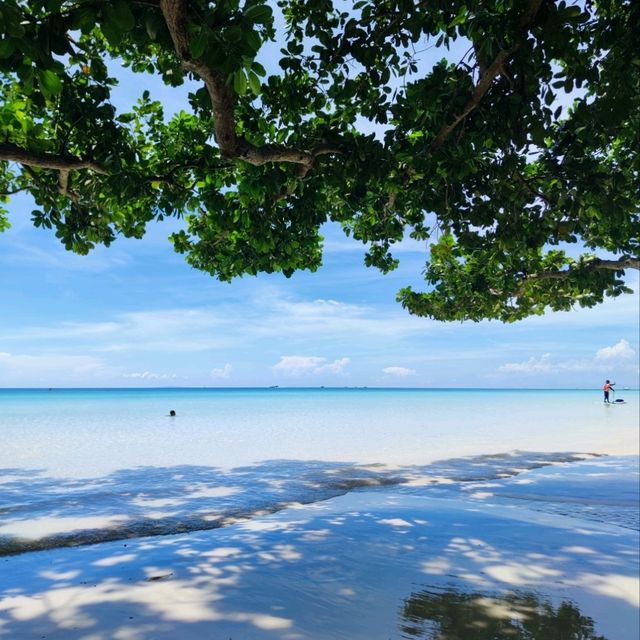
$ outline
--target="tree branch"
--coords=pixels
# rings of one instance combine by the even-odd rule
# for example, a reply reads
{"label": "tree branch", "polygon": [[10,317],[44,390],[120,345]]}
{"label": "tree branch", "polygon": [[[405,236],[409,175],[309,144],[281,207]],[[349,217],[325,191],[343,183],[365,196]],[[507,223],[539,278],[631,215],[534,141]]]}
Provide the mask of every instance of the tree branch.
{"label": "tree branch", "polygon": [[608,270],[619,271],[627,269],[640,269],[640,257],[629,256],[616,260],[595,259],[585,264],[572,267],[564,271],[545,271],[525,276],[521,286],[514,295],[519,296],[525,292],[525,288],[527,284],[534,281],[549,280],[565,280],[577,271],[587,271]]}
{"label": "tree branch", "polygon": [[68,187],[69,177],[70,172],[67,168],[59,171],[59,176],[58,180],[59,188],[59,194],[66,196],[68,191]]}
{"label": "tree branch", "polygon": [[83,159],[73,156],[52,154],[44,152],[31,152],[16,145],[9,143],[0,143],[0,161],[13,161],[27,166],[64,171],[88,169],[100,174],[107,175],[108,173],[102,166],[90,159]]}
{"label": "tree branch", "polygon": [[473,43],[473,49],[475,57],[481,76],[486,73],[487,69],[486,62],[482,53],[480,45],[475,40]]}
{"label": "tree branch", "polygon": [[59,171],[58,182],[58,190],[61,195],[68,197],[76,203],[78,199],[77,194],[71,192],[68,188],[71,171],[76,170],[88,169],[100,174],[108,175],[107,171],[100,165],[92,160],[79,158],[72,156],[42,152],[32,152],[10,143],[1,143],[0,148],[0,160],[17,162],[30,168],[35,167],[55,170]]}
{"label": "tree branch", "polygon": [[[617,271],[629,268],[640,269],[640,257],[628,256],[617,260],[596,259],[579,266],[580,270],[613,270]],[[576,268],[563,272],[543,272],[534,275],[538,277],[554,277],[554,273],[564,277]]]}
{"label": "tree branch", "polygon": [[533,195],[543,201],[548,209],[553,205],[546,195],[541,192],[534,187],[521,175],[519,171],[514,171],[513,175],[519,183],[523,186]]}
{"label": "tree branch", "polygon": [[[289,183],[284,186],[274,200],[274,204],[290,197],[295,192],[296,186]],[[335,153],[342,153],[339,149],[330,145],[320,145],[313,151],[311,153],[314,158],[320,155]],[[298,169],[295,176],[298,182],[304,180],[313,167],[313,164],[301,164]]]}
{"label": "tree branch", "polygon": [[[503,72],[503,64],[522,46],[520,41],[509,48],[500,51],[491,63],[482,72],[479,80],[475,87],[471,97],[460,114],[454,117],[451,123],[443,125],[431,144],[429,149],[431,153],[441,148],[449,136],[462,121],[473,111],[477,108],[489,89],[495,78]],[[520,28],[524,37],[544,0],[529,0],[527,7],[520,20]]]}
{"label": "tree branch", "polygon": [[0,196],[6,197],[11,196],[24,191],[28,191],[30,188],[29,186],[26,186],[22,187],[16,188],[10,191],[0,192]]}
{"label": "tree branch", "polygon": [[235,104],[235,93],[227,84],[225,75],[202,60],[192,57],[190,50],[191,37],[188,26],[192,23],[188,0],[160,0],[160,7],[172,39],[176,53],[182,64],[183,69],[200,77],[204,82],[210,97],[215,118],[215,137],[222,155],[230,159],[239,159],[256,166],[272,162],[282,162],[298,164],[306,167],[303,177],[313,166],[317,156],[329,153],[341,153],[337,147],[324,145],[310,151],[302,150],[280,145],[267,145],[257,147],[237,136],[234,112]]}

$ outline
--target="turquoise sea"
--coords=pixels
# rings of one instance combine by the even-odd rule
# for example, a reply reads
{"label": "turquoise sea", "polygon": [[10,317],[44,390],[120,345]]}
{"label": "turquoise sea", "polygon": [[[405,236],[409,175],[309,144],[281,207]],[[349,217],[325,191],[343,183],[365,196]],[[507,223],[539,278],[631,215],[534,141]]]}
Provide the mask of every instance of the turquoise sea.
{"label": "turquoise sea", "polygon": [[573,454],[638,454],[638,390],[618,390],[616,396],[626,402],[605,407],[599,390],[373,389],[175,389],[0,389],[0,553],[67,544],[221,526],[234,519],[276,510],[293,503],[312,502],[350,491],[422,478],[424,486],[508,477],[541,464],[579,458]]}

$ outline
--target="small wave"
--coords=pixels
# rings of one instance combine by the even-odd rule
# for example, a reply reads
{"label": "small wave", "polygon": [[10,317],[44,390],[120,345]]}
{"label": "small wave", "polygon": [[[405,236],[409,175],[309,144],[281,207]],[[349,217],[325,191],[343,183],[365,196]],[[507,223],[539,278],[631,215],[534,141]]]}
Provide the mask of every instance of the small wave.
{"label": "small wave", "polygon": [[512,452],[512,453],[450,459],[426,465],[390,469],[383,465],[358,465],[317,461],[274,460],[251,466],[227,470],[199,466],[145,467],[118,471],[103,478],[86,480],[50,478],[40,472],[0,470],[0,511],[3,515],[0,531],[0,555],[149,536],[166,535],[218,528],[259,515],[274,513],[295,504],[308,504],[322,501],[356,490],[366,490],[404,484],[423,485],[425,492],[430,487],[455,485],[513,477],[526,471],[554,464],[580,461],[594,454]]}

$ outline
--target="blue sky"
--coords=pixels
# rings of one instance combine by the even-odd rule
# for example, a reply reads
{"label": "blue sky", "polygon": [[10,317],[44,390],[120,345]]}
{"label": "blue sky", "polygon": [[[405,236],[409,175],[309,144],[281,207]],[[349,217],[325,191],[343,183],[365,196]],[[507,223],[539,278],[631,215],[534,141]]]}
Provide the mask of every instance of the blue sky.
{"label": "blue sky", "polygon": [[418,245],[404,247],[399,254],[402,268],[386,276],[362,265],[362,247],[341,236],[339,230],[327,227],[325,265],[315,274],[300,272],[290,279],[277,275],[246,277],[227,285],[189,267],[166,241],[172,223],[152,226],[143,241],[122,239],[85,257],[67,253],[50,232],[33,228],[28,220],[32,204],[23,196],[12,203],[12,228],[0,236],[0,272],[4,313],[0,321],[0,386],[257,386],[277,384],[283,386],[570,387],[599,387],[605,377],[615,377],[620,385],[638,386],[638,294],[611,300],[596,309],[550,314],[509,325],[493,322],[471,323],[442,323],[409,316],[395,301],[395,292],[408,282],[418,286],[426,252]]}
{"label": "blue sky", "polygon": [[[50,231],[33,228],[29,220],[33,202],[23,194],[12,201],[10,209],[11,230],[0,234],[0,275],[3,312],[0,317],[0,387],[290,386],[520,387],[600,387],[605,377],[614,377],[620,386],[638,387],[638,293],[608,301],[598,308],[567,313],[552,313],[507,326],[496,322],[444,323],[409,316],[394,300],[398,288],[410,284],[420,290],[427,247],[416,242],[399,247],[400,269],[385,276],[363,265],[363,248],[330,225],[325,230],[325,264],[316,274],[301,272],[288,279],[276,274],[241,278],[228,285],[190,268],[166,240],[176,221],[152,225],[143,240],[118,239],[110,248],[99,248],[87,257],[67,253]],[[183,100],[188,87],[175,91],[154,82],[153,78],[119,72],[121,83],[113,102],[127,106],[147,87],[163,102],[168,113],[187,106]],[[631,272],[629,282],[634,291],[639,289],[637,272]]]}

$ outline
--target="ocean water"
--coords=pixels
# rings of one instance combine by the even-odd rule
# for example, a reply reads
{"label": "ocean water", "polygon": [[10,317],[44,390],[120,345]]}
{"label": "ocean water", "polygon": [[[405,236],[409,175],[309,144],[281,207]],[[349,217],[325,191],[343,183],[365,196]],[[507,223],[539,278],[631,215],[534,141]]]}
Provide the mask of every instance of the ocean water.
{"label": "ocean water", "polygon": [[604,407],[600,391],[570,390],[271,389],[231,389],[55,390],[0,390],[0,553],[136,536],[216,527],[254,514],[274,511],[290,504],[314,502],[352,490],[393,484],[432,487],[510,477],[527,469],[581,459],[583,454],[638,454],[638,390],[616,392],[627,403]]}

